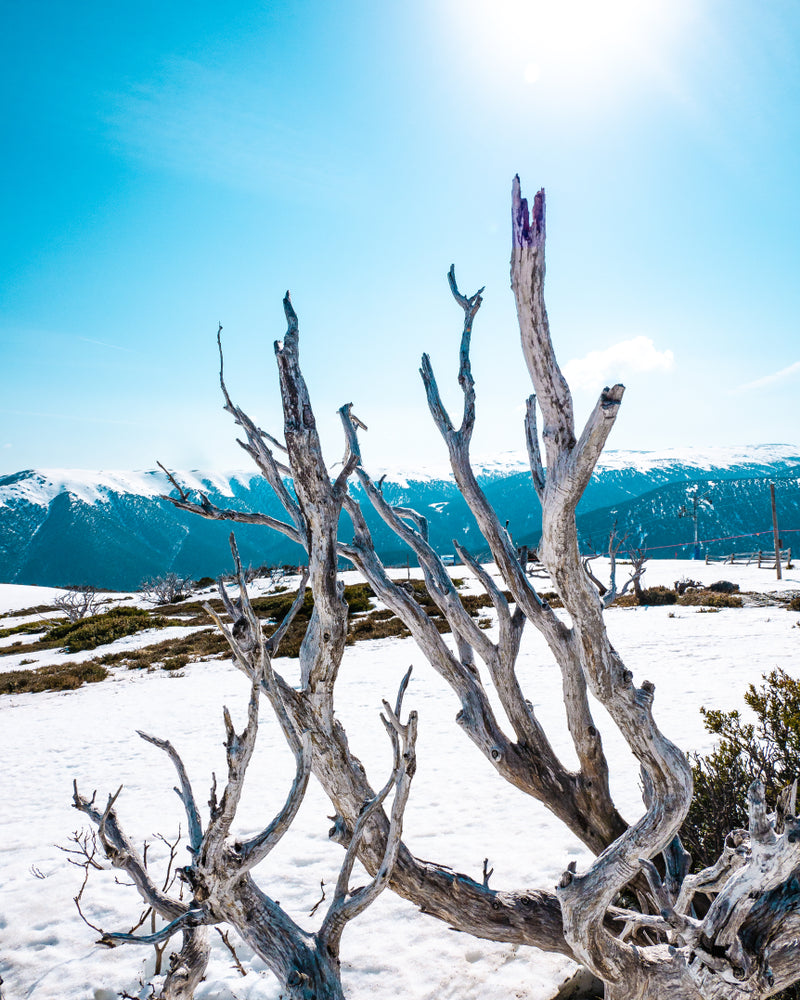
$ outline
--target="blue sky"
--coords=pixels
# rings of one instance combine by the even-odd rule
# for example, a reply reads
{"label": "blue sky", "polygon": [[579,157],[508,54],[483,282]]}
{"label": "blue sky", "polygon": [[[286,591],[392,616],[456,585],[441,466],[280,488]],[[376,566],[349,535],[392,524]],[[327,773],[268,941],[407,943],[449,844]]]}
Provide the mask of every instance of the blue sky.
{"label": "blue sky", "polygon": [[215,331],[223,323],[229,389],[267,430],[281,428],[272,345],[285,331],[281,298],[288,287],[300,317],[302,357],[331,462],[343,450],[335,408],[347,401],[370,428],[363,441],[368,466],[441,461],[445,455],[428,416],[417,371],[421,352],[430,351],[441,386],[455,407],[460,311],[450,299],[445,276],[452,262],[465,293],[487,285],[472,350],[479,402],[474,454],[523,447],[522,404],[530,388],[521,360],[508,277],[510,179],[519,171],[526,194],[545,186],[548,210],[548,303],[556,351],[575,388],[577,411],[586,414],[605,380],[623,380],[629,389],[609,446],[623,449],[800,441],[800,193],[800,8],[795,2],[723,0],[502,0],[252,3],[28,2],[3,4],[4,155],[2,162],[0,474],[33,467],[150,468],[157,459],[174,468],[246,468],[218,394]]}

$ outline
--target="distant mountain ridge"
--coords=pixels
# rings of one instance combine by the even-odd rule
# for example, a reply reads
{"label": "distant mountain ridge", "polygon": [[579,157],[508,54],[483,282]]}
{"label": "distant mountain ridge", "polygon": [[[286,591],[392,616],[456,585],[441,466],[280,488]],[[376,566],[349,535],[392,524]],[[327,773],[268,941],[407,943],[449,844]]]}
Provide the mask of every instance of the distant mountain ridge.
{"label": "distant mountain ridge", "polygon": [[[229,571],[228,522],[211,522],[177,510],[159,496],[173,491],[162,471],[30,470],[0,477],[0,581],[57,586],[87,583],[110,589],[135,589],[148,577],[171,571],[196,578]],[[699,513],[700,537],[726,540],[709,544],[711,552],[722,552],[733,543],[727,537],[770,529],[771,519],[767,481],[775,480],[781,528],[800,529],[800,448],[790,445],[760,445],[739,448],[675,449],[657,452],[606,452],[579,505],[578,529],[584,546],[603,548],[614,522],[633,544],[646,544],[657,555],[692,554],[684,547],[692,540],[693,524],[676,513],[686,502],[687,486],[694,483],[714,504]],[[454,537],[477,555],[486,555],[488,549],[453,481],[444,469],[420,468],[416,470],[388,470],[383,493],[390,502],[414,507],[428,518],[431,543],[442,552],[451,552]],[[536,545],[541,527],[540,513],[525,455],[510,452],[476,464],[476,474],[486,494],[518,544]],[[265,481],[256,472],[210,473],[194,471],[174,473],[186,491],[202,490],[218,506],[282,516],[282,510]],[[236,533],[244,560],[253,564],[298,563],[304,556],[298,545],[262,527],[236,525]],[[373,513],[358,484],[352,491],[361,500],[379,552],[388,563],[405,564],[407,551]],[[771,543],[753,538],[737,542],[738,549],[769,548]],[[783,540],[800,548],[800,532]],[[347,537],[349,527],[343,517],[342,537]]]}

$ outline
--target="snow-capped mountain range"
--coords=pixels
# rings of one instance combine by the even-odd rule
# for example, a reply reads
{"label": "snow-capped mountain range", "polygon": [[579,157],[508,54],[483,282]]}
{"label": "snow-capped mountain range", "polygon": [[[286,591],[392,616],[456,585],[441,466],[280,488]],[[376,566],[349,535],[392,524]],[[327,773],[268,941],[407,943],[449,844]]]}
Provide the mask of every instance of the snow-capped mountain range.
{"label": "snow-capped mountain range", "polygon": [[[196,578],[228,571],[227,523],[211,522],[179,511],[159,497],[174,492],[163,471],[30,470],[0,477],[0,581],[60,586],[85,583],[116,589],[134,589],[147,577],[171,571]],[[604,454],[579,506],[579,527],[584,545],[602,548],[615,521],[633,545],[646,544],[656,555],[692,554],[683,547],[693,538],[692,520],[677,516],[692,482],[713,505],[700,508],[700,538],[718,539],[707,546],[713,552],[770,548],[771,540],[753,534],[771,529],[768,481],[775,481],[784,545],[800,544],[800,482],[800,447],[774,444],[734,448],[674,449],[657,452],[610,451]],[[384,495],[392,502],[414,507],[428,518],[432,543],[442,552],[451,552],[453,537],[480,555],[487,549],[447,469],[426,467],[413,470],[370,469],[376,478],[385,472]],[[525,454],[505,453],[475,464],[478,479],[517,543],[536,544],[540,529],[540,513]],[[174,473],[183,490],[205,492],[217,506],[282,515],[278,503],[264,480],[256,472],[210,473],[194,471]],[[298,563],[303,555],[298,546],[264,528],[240,525],[236,535],[245,560],[253,564]],[[378,519],[371,516],[367,500],[363,505],[379,551],[388,563],[405,564],[407,552]],[[342,537],[347,537],[348,524],[342,523]]]}

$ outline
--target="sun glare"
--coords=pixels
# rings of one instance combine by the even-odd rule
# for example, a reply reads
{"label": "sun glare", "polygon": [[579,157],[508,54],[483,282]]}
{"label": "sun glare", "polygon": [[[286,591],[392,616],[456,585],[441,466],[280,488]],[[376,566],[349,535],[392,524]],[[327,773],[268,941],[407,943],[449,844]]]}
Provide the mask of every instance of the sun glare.
{"label": "sun glare", "polygon": [[577,96],[583,103],[593,95],[606,96],[610,90],[619,90],[645,78],[669,79],[669,51],[685,29],[696,0],[562,0],[459,0],[447,0],[451,15],[450,26],[459,25],[462,48],[466,42],[473,60],[482,65],[486,85],[516,83],[557,93],[562,102]]}

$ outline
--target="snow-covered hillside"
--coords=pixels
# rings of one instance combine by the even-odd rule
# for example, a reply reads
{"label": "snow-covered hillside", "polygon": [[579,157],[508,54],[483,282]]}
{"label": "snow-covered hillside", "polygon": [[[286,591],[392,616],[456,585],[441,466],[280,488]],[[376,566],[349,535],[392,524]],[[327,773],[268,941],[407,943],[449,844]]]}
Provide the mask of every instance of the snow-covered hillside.
{"label": "snow-covered hillside", "polygon": [[[128,946],[109,950],[94,943],[99,935],[80,920],[72,900],[84,877],[55,845],[65,845],[84,819],[69,806],[73,779],[85,794],[97,788],[99,801],[124,784],[117,808],[136,842],[150,841],[154,865],[164,853],[154,834],[174,838],[182,819],[169,760],[135,736],[137,728],[171,740],[183,756],[201,802],[213,771],[224,772],[222,705],[228,705],[238,728],[243,724],[249,684],[228,662],[212,661],[189,665],[182,676],[119,670],[109,679],[74,691],[0,697],[0,738],[6,807],[0,816],[0,880],[3,901],[0,922],[0,971],[8,1000],[115,1000],[122,993],[145,999],[153,972],[153,948]],[[491,884],[499,888],[552,887],[570,860],[581,868],[590,860],[584,848],[542,807],[505,784],[454,723],[457,705],[451,692],[426,664],[409,639],[384,639],[348,647],[337,688],[337,713],[374,782],[381,781],[389,765],[386,739],[378,719],[382,699],[393,692],[409,663],[416,664],[406,703],[419,711],[418,773],[413,783],[404,836],[412,852],[480,878],[484,857],[494,869]],[[655,715],[661,728],[683,748],[705,751],[712,746],[699,707],[740,708],[746,686],[777,665],[797,677],[798,615],[779,608],[724,609],[711,615],[689,607],[611,609],[607,618],[611,638],[640,683],[646,677],[656,685]],[[566,960],[530,949],[478,940],[454,932],[387,891],[345,934],[342,950],[344,987],[351,1000],[509,1000],[545,1000],[570,969]],[[258,874],[259,883],[305,927],[318,926],[308,912],[336,875],[343,853],[326,838],[331,807],[314,781],[295,825]],[[251,834],[282,805],[294,766],[274,720],[266,715],[240,814],[240,832]],[[526,630],[519,676],[558,752],[569,760],[570,744],[563,720],[559,674],[537,632]],[[196,993],[198,1000],[278,1000],[278,985],[241,943],[235,947],[249,974],[242,978],[221,941],[215,938],[209,976]],[[647,583],[670,583],[688,574],[708,584],[723,574],[746,589],[800,589],[800,573],[789,570],[780,586],[766,570],[665,561],[648,565]],[[81,902],[88,920],[105,929],[128,930],[141,910],[135,891],[115,884],[113,871],[95,872]],[[635,764],[621,740],[598,712],[612,771],[613,790],[623,814],[631,821],[641,812]],[[46,603],[52,594],[0,587],[0,607]],[[293,680],[296,663],[280,659],[276,666]],[[35,654],[44,660],[64,654],[51,650]],[[148,641],[131,635],[114,646]],[[23,650],[4,660],[29,659]]]}
{"label": "snow-covered hillside", "polygon": [[[155,498],[173,491],[167,477],[162,470],[107,470],[42,469],[24,471],[0,477],[0,508],[20,501],[45,507],[59,494],[66,493],[88,504],[107,503],[112,494]],[[656,469],[686,468],[706,473],[736,469],[738,474],[768,469],[773,471],[783,465],[794,467],[800,462],[800,447],[787,444],[763,444],[733,447],[675,448],[656,451],[606,450],[597,464],[598,471],[633,471],[645,474]],[[187,492],[202,490],[231,498],[235,496],[234,484],[247,486],[259,476],[255,470],[242,470],[215,472],[193,470],[174,472],[176,479]],[[388,481],[396,485],[453,479],[449,467],[443,464],[404,468],[387,466],[371,470],[376,478],[385,474]],[[479,477],[504,476],[530,471],[527,455],[521,451],[508,451],[495,455],[475,458],[474,467]]]}
{"label": "snow-covered hillside", "polygon": [[[44,585],[90,584],[117,589],[135,589],[145,578],[172,571],[195,579],[227,570],[227,524],[209,522],[176,510],[160,496],[174,492],[164,472],[32,470],[0,478],[0,581]],[[786,487],[778,488],[781,528],[800,530],[800,448],[788,445],[761,445],[741,448],[675,449],[658,452],[606,452],[577,510],[582,538],[601,547],[611,525],[617,521],[635,542],[678,547],[692,539],[691,527],[677,520],[684,484],[694,482],[724,484],[725,501],[703,537],[717,538],[770,529],[769,507],[760,501],[769,478]],[[431,542],[442,552],[449,552],[454,537],[476,554],[485,554],[485,543],[446,469],[423,468],[415,470],[388,470],[383,492],[389,501],[416,508],[428,517]],[[542,521],[525,456],[508,452],[474,466],[488,498],[519,544],[536,545]],[[283,512],[265,481],[256,472],[210,473],[195,471],[174,473],[186,492],[204,492],[217,506],[281,516]],[[286,538],[258,527],[247,526],[236,529],[244,559],[254,565],[299,562],[304,553]],[[403,564],[408,553],[365,503],[365,512],[379,552],[390,563]],[[759,548],[752,539],[742,548]],[[353,485],[354,495],[362,497],[359,485]]]}

